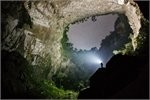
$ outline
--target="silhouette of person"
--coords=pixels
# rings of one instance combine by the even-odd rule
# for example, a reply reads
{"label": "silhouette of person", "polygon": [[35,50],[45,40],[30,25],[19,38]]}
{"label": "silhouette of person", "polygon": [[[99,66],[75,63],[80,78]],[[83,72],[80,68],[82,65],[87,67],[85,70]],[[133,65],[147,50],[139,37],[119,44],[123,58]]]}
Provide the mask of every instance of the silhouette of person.
{"label": "silhouette of person", "polygon": [[101,63],[101,68],[103,68],[103,63]]}

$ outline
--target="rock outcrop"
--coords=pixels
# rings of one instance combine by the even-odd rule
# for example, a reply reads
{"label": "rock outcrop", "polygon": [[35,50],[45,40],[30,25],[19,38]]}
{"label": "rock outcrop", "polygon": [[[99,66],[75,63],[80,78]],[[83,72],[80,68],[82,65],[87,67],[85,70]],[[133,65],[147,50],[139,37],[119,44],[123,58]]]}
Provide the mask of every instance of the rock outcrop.
{"label": "rock outcrop", "polygon": [[100,68],[91,76],[90,81],[90,88],[81,91],[78,98],[81,99],[119,99],[117,98],[124,99],[143,99],[141,98],[148,99],[149,97],[149,76],[148,57],[144,57],[120,55],[115,55],[110,59],[106,65],[106,68]]}

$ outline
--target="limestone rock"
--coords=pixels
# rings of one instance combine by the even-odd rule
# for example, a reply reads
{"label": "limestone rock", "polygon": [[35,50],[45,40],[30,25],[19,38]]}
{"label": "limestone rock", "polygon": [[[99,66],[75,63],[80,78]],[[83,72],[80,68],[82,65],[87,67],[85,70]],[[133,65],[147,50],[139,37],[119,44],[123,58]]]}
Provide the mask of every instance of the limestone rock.
{"label": "limestone rock", "polygon": [[[18,8],[15,8],[15,5],[11,4],[14,6],[14,10],[13,15],[4,13],[2,13],[2,17],[5,21],[3,25],[5,26],[5,31],[3,31],[2,36],[2,49],[5,49],[10,51],[15,50],[17,50],[19,44],[24,44],[23,47],[21,45],[20,47],[25,49],[25,56],[27,56],[28,49],[29,51],[30,49],[29,54],[37,54],[43,57],[44,58],[47,54],[51,54],[52,65],[54,69],[61,65],[62,63],[64,66],[63,59],[64,58],[61,54],[62,45],[61,44],[61,40],[63,36],[63,32],[68,24],[70,24],[78,20],[95,15],[102,15],[112,13],[118,13],[125,14],[127,17],[130,25],[133,31],[132,42],[134,49],[136,48],[136,43],[135,41],[137,36],[138,36],[141,25],[140,18],[141,20],[142,15],[136,3],[131,0],[96,0],[98,1],[92,0],[53,0],[45,1],[39,0],[41,1],[27,1],[23,2],[21,1],[19,2],[21,6],[18,6]],[[24,25],[20,26],[19,29],[14,29],[19,23],[21,21],[21,17],[25,24],[30,24],[30,27],[31,27],[32,22],[31,24],[30,20],[33,22],[32,29]],[[30,31],[33,35],[34,37],[27,36],[26,31]],[[21,14],[20,14],[19,9],[24,9],[25,13]],[[7,8],[7,4],[5,7],[3,6],[2,8]],[[28,15],[29,13],[29,16],[24,17],[24,15]],[[36,58],[32,58],[34,62]],[[21,15],[19,16],[14,16],[17,15],[19,14]],[[22,7],[24,6],[25,8]],[[9,17],[4,17],[7,16]],[[26,35],[26,40],[25,38]],[[28,45],[29,42],[29,47]]]}

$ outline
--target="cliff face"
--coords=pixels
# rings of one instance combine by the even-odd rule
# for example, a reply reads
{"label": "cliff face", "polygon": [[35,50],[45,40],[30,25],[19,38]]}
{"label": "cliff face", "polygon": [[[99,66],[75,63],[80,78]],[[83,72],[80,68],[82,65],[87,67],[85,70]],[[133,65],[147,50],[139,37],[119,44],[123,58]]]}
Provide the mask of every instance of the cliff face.
{"label": "cliff face", "polygon": [[51,56],[52,66],[54,67],[51,72],[55,72],[58,68],[60,66],[65,67],[68,63],[69,65],[70,60],[64,61],[64,57],[61,55],[61,51],[62,47],[61,40],[63,36],[63,32],[68,24],[72,23],[83,18],[95,15],[99,15],[111,13],[120,13],[126,15],[128,19],[130,26],[133,31],[133,36],[131,33],[132,43],[132,44],[135,50],[136,46],[136,37],[138,36],[141,25],[140,20],[142,16],[138,7],[132,0],[101,0],[97,1],[89,0],[81,0],[83,1],[75,0],[52,0],[48,1],[29,1],[21,2],[23,1],[9,2],[2,2],[2,50],[13,51],[19,51],[28,61],[34,65],[38,64],[41,60],[41,58],[45,58],[49,55]]}
{"label": "cliff face", "polygon": [[123,45],[127,43],[132,40],[129,37],[129,36],[132,32],[132,29],[131,29],[126,16],[125,16],[121,14],[119,14],[119,16],[115,23],[114,28],[115,30],[113,32],[112,31],[110,35],[105,37],[106,38],[102,40],[101,47],[99,49],[99,54],[101,58],[102,60],[103,58],[103,62],[104,64],[107,63],[114,54],[113,53],[114,50],[119,50],[123,48],[125,46]]}

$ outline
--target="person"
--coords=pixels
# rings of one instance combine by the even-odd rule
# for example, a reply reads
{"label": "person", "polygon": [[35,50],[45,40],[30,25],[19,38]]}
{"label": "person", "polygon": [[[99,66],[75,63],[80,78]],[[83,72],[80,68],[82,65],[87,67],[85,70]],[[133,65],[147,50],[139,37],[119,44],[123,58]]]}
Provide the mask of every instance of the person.
{"label": "person", "polygon": [[103,63],[101,63],[101,68],[103,68]]}

